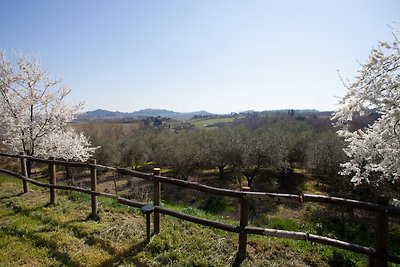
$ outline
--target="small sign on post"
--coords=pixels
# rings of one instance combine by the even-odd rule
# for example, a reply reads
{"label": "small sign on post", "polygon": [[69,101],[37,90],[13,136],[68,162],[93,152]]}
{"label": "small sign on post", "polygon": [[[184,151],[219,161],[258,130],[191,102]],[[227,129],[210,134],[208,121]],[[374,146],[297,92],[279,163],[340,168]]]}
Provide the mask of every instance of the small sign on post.
{"label": "small sign on post", "polygon": [[150,226],[151,228],[150,221],[150,215],[153,211],[154,213],[154,205],[152,204],[148,204],[141,207],[141,211],[145,214],[146,218],[146,242],[149,243],[150,241],[151,235],[151,231]]}

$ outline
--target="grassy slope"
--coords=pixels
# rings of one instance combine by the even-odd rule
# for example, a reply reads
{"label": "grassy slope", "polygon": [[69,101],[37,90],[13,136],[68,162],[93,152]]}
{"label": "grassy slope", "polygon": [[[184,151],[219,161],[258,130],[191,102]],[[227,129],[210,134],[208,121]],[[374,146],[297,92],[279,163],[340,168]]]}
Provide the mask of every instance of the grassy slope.
{"label": "grassy slope", "polygon": [[[237,249],[237,235],[232,234],[167,217],[162,217],[161,234],[153,238],[149,244],[144,243],[145,237],[144,216],[134,209],[119,205],[108,199],[100,199],[100,221],[86,220],[90,210],[90,197],[82,194],[70,192],[59,192],[57,206],[48,206],[48,190],[32,186],[29,194],[21,195],[21,183],[14,178],[0,177],[0,266],[235,266],[235,257]],[[240,266],[326,266],[334,259],[340,262],[343,252],[324,246],[310,244],[305,242],[261,237],[249,237],[248,246],[249,256]],[[195,214],[215,219],[218,218],[193,210],[189,211]],[[175,207],[187,212],[183,207]]]}
{"label": "grassy slope", "polygon": [[215,124],[220,123],[227,123],[235,121],[237,119],[234,117],[222,117],[218,118],[198,118],[189,120],[189,122],[193,124],[197,128],[202,128],[209,127]]}

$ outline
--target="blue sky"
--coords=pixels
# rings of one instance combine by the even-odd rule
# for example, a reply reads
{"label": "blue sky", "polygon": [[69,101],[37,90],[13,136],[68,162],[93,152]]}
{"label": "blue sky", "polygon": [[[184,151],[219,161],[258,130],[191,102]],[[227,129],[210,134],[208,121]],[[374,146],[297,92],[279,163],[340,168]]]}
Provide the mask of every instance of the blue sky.
{"label": "blue sky", "polygon": [[10,54],[12,50],[39,55],[42,65],[55,77],[63,76],[65,84],[73,88],[68,101],[85,101],[85,110],[102,109],[127,112],[147,108],[162,108],[181,112],[203,110],[216,113],[226,113],[247,110],[290,109],[311,108],[321,110],[333,110],[345,90],[339,78],[338,69],[343,77],[352,79],[360,67],[357,61],[364,62],[372,48],[381,40],[391,40],[391,30],[388,25],[400,22],[400,1],[395,0],[291,1],[287,0],[265,1],[172,0],[146,1],[121,0],[99,1],[1,0],[0,5],[0,47]]}

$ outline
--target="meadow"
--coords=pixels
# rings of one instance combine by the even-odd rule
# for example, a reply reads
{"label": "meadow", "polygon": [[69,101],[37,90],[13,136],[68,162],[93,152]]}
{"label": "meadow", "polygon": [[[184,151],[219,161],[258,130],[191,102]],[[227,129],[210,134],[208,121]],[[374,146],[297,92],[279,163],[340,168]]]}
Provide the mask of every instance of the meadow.
{"label": "meadow", "polygon": [[[150,243],[145,243],[145,219],[139,210],[120,205],[109,199],[99,198],[99,220],[89,219],[90,205],[90,196],[68,191],[60,191],[56,205],[48,205],[48,191],[33,185],[29,194],[21,194],[21,182],[15,178],[2,176],[0,180],[0,200],[2,224],[0,236],[1,251],[0,260],[6,266],[13,266],[17,264],[23,266],[366,266],[367,257],[326,246],[307,242],[276,238],[250,236],[248,243],[248,257],[242,262],[236,261],[237,243],[237,235],[201,226],[165,216],[162,217],[162,232],[151,239]],[[374,238],[369,224],[373,224],[373,216],[358,211],[353,218],[340,209],[318,205],[303,205],[272,203],[251,203],[256,207],[266,206],[268,210],[254,211],[249,224],[256,226],[295,231],[303,231],[366,245]],[[190,205],[183,199],[179,202],[170,199],[163,202],[163,206],[188,214],[215,221],[233,224],[237,223],[237,204],[228,204],[223,199],[213,198],[205,198],[202,206]],[[135,196],[133,188],[138,188],[139,180],[118,181],[113,189],[112,183],[103,183],[103,190],[111,190],[118,188],[118,195]],[[390,239],[391,253],[398,253],[400,231],[398,219],[391,222]],[[302,186],[305,192],[322,192],[330,186],[323,180],[308,179]],[[173,192],[165,188],[165,195],[173,195]],[[181,190],[182,196],[187,194]]]}

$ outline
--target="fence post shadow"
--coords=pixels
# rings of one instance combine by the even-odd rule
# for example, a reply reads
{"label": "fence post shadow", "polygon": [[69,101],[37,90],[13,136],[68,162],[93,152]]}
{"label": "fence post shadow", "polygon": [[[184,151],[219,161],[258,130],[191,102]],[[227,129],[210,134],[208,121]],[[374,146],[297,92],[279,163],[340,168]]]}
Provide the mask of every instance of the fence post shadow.
{"label": "fence post shadow", "polygon": [[236,258],[235,256],[235,260],[232,264],[231,267],[240,267],[243,262],[246,258],[245,256],[245,258],[241,258],[237,252]]}
{"label": "fence post shadow", "polygon": [[[139,252],[143,251],[146,245],[147,245],[147,242],[148,241],[144,240],[140,242],[139,243],[132,246],[128,249],[124,251],[113,256],[111,259],[104,262],[96,266],[96,267],[100,267],[117,266],[120,260],[129,257],[135,257]],[[141,263],[136,260],[135,264],[139,266],[144,266]]]}

